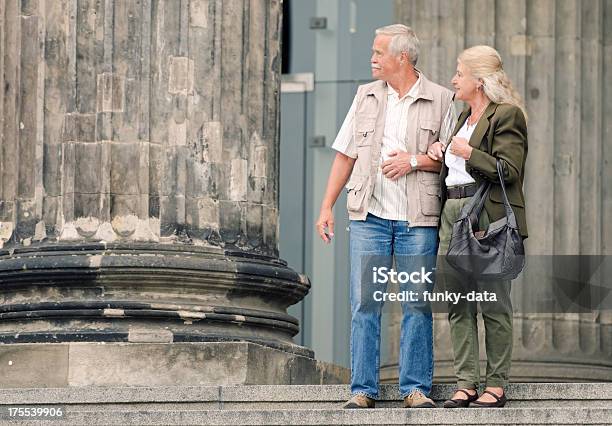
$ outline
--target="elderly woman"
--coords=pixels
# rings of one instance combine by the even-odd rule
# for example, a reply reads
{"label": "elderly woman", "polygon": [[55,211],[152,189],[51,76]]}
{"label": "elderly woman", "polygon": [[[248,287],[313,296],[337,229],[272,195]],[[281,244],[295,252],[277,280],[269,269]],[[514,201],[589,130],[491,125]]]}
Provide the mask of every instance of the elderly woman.
{"label": "elderly woman", "polygon": [[449,306],[450,330],[454,354],[454,366],[458,388],[452,397],[443,404],[445,408],[468,407],[503,407],[507,400],[504,391],[508,381],[513,341],[512,320],[513,315],[510,297],[510,281],[492,282],[475,281],[459,277],[442,258],[448,251],[453,226],[463,207],[473,195],[481,182],[488,181],[492,184],[479,221],[480,230],[485,230],[489,224],[505,216],[502,191],[496,166],[498,159],[503,167],[503,177],[509,201],[517,219],[521,236],[527,237],[524,201],[522,189],[527,151],[526,113],[520,97],[513,87],[502,67],[502,61],[497,51],[489,46],[476,46],[463,51],[458,57],[456,73],[452,80],[457,99],[464,101],[467,105],[457,121],[448,148],[439,142],[431,146],[427,154],[432,158],[443,162],[441,173],[441,189],[442,209],[439,233],[440,243],[439,247],[438,282],[446,290],[461,292],[476,290],[494,292],[497,302],[481,302],[481,311],[484,324],[487,361],[485,389],[481,396],[477,395],[480,379],[477,310],[474,302],[463,301]]}

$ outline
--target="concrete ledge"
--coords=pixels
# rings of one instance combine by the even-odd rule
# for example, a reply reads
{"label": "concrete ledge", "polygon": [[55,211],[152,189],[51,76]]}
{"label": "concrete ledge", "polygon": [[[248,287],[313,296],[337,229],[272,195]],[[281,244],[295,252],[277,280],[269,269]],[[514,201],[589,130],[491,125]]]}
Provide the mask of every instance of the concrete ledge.
{"label": "concrete ledge", "polygon": [[102,386],[197,386],[275,384],[316,384],[348,382],[350,374],[347,369],[305,357],[248,342],[166,343],[79,343],[56,344],[22,344],[0,345],[0,388],[28,388]]}
{"label": "concrete ledge", "polygon": [[[320,403],[340,404],[350,397],[349,385],[251,385],[249,386],[196,386],[90,387],[41,388],[27,389],[0,389],[0,405],[21,404],[88,404],[191,403],[214,402],[219,404],[221,408],[226,408],[232,404],[256,403],[273,405],[281,403]],[[506,390],[511,403],[518,401],[537,402],[551,401],[556,403],[569,401],[592,402],[601,406],[612,406],[612,383],[568,383],[536,384],[510,384]],[[397,405],[400,400],[396,385],[382,385],[380,403],[389,402]],[[453,391],[454,387],[449,385],[433,385],[432,398],[439,402],[447,398]]]}
{"label": "concrete ledge", "polygon": [[[349,385],[288,385],[119,387],[74,387],[38,389],[0,389],[0,420],[6,420],[6,407],[23,405],[40,407],[48,404],[62,405],[66,414],[62,424],[116,425],[148,424],[265,425],[289,424],[300,425],[364,424],[528,424],[585,425],[608,424],[612,414],[612,383],[568,384],[511,384],[507,390],[510,402],[506,408],[497,410],[477,409],[429,409],[411,410],[403,408],[395,385],[383,385],[382,399],[373,410],[341,410],[341,405],[350,395]],[[439,385],[433,388],[433,396],[438,404],[452,392],[453,386]]]}
{"label": "concrete ledge", "polygon": [[482,409],[445,410],[441,409],[381,409],[359,410],[271,410],[233,411],[217,410],[189,411],[118,411],[105,413],[77,412],[66,410],[66,415],[61,424],[116,425],[133,425],[137,424],[164,425],[172,424],[191,425],[337,425],[374,424],[435,424],[439,425],[494,424],[530,425],[534,424],[547,425],[598,425],[609,424],[609,420],[612,416],[612,408],[596,408],[574,409],[563,408],[547,409],[516,409],[507,408],[498,410]]}

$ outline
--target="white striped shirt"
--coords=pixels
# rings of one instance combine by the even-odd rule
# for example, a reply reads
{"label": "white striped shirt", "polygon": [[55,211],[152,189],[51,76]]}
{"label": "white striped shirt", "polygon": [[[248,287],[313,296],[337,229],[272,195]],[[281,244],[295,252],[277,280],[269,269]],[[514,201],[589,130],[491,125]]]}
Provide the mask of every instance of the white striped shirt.
{"label": "white striped shirt", "polygon": [[[396,91],[388,84],[388,93],[387,106],[381,151],[380,165],[389,159],[388,154],[393,151],[402,151],[407,152],[406,142],[409,107],[415,100],[421,80],[420,76],[408,93],[400,99]],[[408,220],[408,202],[407,177],[403,176],[396,180],[392,180],[384,176],[381,166],[378,167],[373,192],[368,207],[368,212],[384,219],[406,221]],[[356,107],[356,98],[355,98],[339,132],[333,144],[332,148],[348,156],[355,158],[356,149],[354,139],[354,118]],[[451,127],[454,121],[445,120],[443,127]],[[451,102],[450,115],[454,118],[454,109]],[[411,136],[417,132],[410,132]]]}

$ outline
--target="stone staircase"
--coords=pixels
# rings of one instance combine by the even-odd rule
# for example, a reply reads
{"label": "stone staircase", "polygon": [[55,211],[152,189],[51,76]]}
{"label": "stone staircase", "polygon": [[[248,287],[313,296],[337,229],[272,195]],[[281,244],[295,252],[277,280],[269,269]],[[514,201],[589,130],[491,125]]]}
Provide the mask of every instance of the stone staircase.
{"label": "stone staircase", "polygon": [[[339,407],[350,395],[348,385],[276,385],[153,387],[89,387],[0,389],[0,424],[33,424],[126,425],[143,424],[254,425],[334,425],[377,424],[473,424],[604,425],[612,425],[612,383],[511,384],[507,390],[510,401],[504,409],[402,409],[396,385],[382,385],[381,398],[376,409],[362,410],[344,410]],[[8,407],[42,406],[46,405],[62,405],[65,415],[62,420],[27,422],[15,419],[9,420]],[[453,390],[452,385],[436,385],[431,395],[439,405]]]}

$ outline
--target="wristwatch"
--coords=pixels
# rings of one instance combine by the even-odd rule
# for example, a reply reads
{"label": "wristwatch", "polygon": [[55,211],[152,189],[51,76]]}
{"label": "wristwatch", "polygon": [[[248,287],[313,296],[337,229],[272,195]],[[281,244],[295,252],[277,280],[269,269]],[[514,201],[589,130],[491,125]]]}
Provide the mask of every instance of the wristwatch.
{"label": "wristwatch", "polygon": [[418,165],[418,164],[417,160],[416,155],[412,154],[410,158],[410,165],[413,170],[417,170],[416,169]]}

